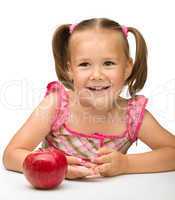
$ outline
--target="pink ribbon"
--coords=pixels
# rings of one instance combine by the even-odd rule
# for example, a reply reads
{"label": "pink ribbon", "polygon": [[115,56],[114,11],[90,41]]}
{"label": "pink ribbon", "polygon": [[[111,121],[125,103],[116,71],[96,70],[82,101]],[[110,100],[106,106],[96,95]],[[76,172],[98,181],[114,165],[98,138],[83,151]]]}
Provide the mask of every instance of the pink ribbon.
{"label": "pink ribbon", "polygon": [[122,26],[121,28],[123,33],[124,33],[124,34],[127,39],[128,33],[128,28],[126,26]]}
{"label": "pink ribbon", "polygon": [[77,24],[73,24],[69,25],[69,32],[72,33],[75,28]]}

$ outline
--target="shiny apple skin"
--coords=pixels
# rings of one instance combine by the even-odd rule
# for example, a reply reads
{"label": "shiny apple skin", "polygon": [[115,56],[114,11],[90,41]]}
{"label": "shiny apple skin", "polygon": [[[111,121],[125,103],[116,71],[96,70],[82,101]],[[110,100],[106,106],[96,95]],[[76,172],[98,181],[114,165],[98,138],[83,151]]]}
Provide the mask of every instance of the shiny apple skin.
{"label": "shiny apple skin", "polygon": [[23,172],[28,181],[36,188],[41,189],[51,189],[56,187],[60,185],[64,179],[67,172],[67,168],[68,166],[67,162],[66,157],[62,151],[53,147],[48,147],[50,148],[43,149],[39,149],[27,155],[23,163]]}

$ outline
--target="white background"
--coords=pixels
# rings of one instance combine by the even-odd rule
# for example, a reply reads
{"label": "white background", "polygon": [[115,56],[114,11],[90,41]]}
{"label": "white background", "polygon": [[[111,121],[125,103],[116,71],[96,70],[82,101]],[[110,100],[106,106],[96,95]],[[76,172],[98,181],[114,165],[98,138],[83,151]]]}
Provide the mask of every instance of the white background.
{"label": "white background", "polygon": [[[174,134],[175,132],[175,73],[174,54],[175,34],[174,21],[175,15],[173,1],[169,0],[163,1],[145,1],[135,0],[131,1],[119,0],[121,1],[114,0],[102,1],[98,0],[80,1],[70,1],[66,0],[62,1],[54,0],[18,0],[14,1],[6,0],[0,0],[0,116],[1,120],[0,127],[0,157],[2,157],[2,153],[9,140],[25,121],[35,107],[43,97],[47,83],[57,79],[54,69],[54,61],[52,56],[51,45],[52,35],[56,27],[62,24],[77,23],[82,20],[94,17],[104,17],[113,19],[122,24],[128,26],[132,26],[140,30],[146,40],[148,48],[148,78],[144,89],[139,93],[147,96],[149,100],[147,108],[155,117],[159,121],[161,125]],[[131,148],[129,152],[142,152],[150,149],[139,141],[137,148],[134,144]],[[129,34],[129,40],[133,57],[134,55],[134,42],[131,34]]]}

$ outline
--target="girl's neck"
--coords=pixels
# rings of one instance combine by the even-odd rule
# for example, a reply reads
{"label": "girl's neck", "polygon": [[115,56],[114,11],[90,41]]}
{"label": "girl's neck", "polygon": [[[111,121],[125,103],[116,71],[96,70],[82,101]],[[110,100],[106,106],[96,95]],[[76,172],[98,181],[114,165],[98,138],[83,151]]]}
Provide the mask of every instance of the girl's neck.
{"label": "girl's neck", "polygon": [[117,115],[121,116],[123,112],[127,107],[126,106],[126,100],[119,96],[118,97],[114,102],[109,105],[103,106],[103,105],[99,108],[98,108],[91,104],[86,105],[81,103],[81,102],[74,92],[71,91],[69,94],[70,98],[70,104],[72,101],[72,106],[73,106],[75,110],[81,114],[85,113],[92,116],[101,116],[116,115],[117,112]]}

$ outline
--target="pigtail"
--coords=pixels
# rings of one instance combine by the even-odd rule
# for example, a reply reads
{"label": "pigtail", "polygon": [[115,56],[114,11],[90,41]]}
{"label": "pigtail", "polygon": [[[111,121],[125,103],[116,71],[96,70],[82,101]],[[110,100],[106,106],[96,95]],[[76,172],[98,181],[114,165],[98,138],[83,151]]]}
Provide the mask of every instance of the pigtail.
{"label": "pigtail", "polygon": [[146,43],[143,37],[140,32],[136,29],[132,27],[128,27],[128,31],[132,33],[133,33],[136,43],[136,48],[135,61],[133,67],[132,73],[131,74],[126,81],[128,84],[129,94],[130,92],[131,97],[135,96],[136,92],[137,92],[142,89],[146,81],[147,77],[147,48]]}
{"label": "pigtail", "polygon": [[67,71],[68,71],[67,63],[68,57],[68,44],[70,36],[69,27],[69,25],[61,25],[63,26],[59,26],[55,31],[52,40],[52,48],[55,64],[56,73],[58,78],[67,88],[72,89],[73,87],[71,80],[69,79]]}

